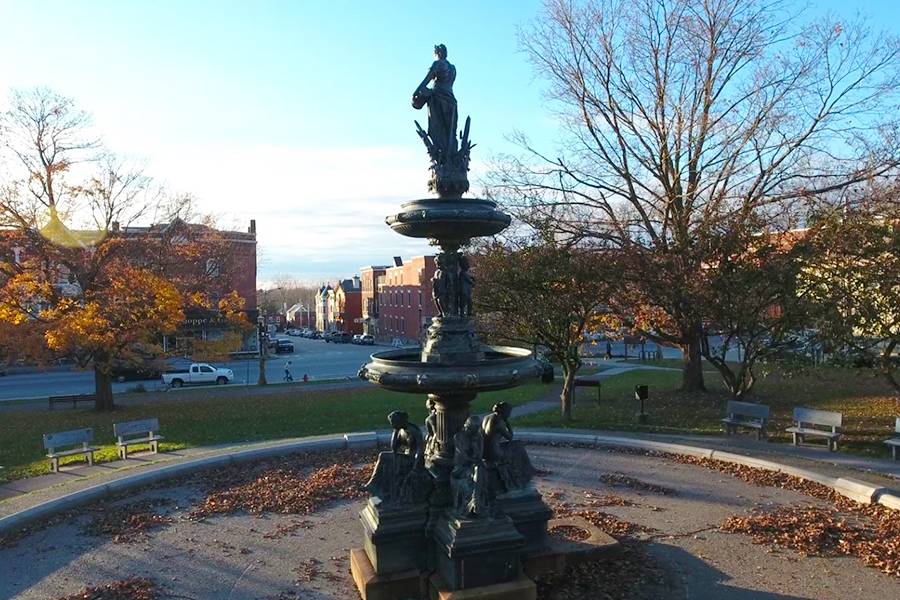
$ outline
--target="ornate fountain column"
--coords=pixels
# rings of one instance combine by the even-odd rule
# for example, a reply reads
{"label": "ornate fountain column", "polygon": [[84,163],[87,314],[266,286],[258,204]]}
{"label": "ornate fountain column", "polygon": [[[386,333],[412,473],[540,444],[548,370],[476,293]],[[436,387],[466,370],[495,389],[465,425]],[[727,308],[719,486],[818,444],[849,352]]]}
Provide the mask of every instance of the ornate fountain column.
{"label": "ornate fountain column", "polygon": [[[470,149],[468,117],[459,144],[456,137],[456,100],[451,89],[457,70],[446,59],[446,47],[435,46],[436,60],[413,96],[414,108],[430,107],[428,132],[415,123],[431,158],[429,189],[439,197],[409,201],[385,221],[397,234],[428,240],[438,248],[432,294],[438,314],[432,319],[422,348],[376,352],[360,370],[360,377],[389,390],[425,395],[432,412],[425,424],[424,448],[417,446],[418,435],[394,434],[410,441],[382,454],[369,488],[372,496],[361,516],[365,530],[367,565],[362,554],[352,554],[351,568],[364,600],[372,580],[365,577],[367,567],[386,585],[408,580],[416,569],[430,591],[415,591],[413,584],[382,597],[453,597],[453,591],[503,584],[510,587],[509,599],[533,596],[534,583],[522,576],[520,555],[544,541],[550,512],[530,482],[533,471],[522,443],[512,441],[508,406],[501,402],[484,422],[470,414],[470,404],[480,392],[508,389],[540,374],[540,368],[528,349],[483,346],[474,332],[472,298],[475,280],[465,248],[473,238],[495,235],[509,226],[511,219],[490,200],[462,198],[469,186],[467,176]],[[408,499],[421,497],[419,468],[428,475],[427,507]],[[421,467],[400,455],[418,454],[425,450]],[[428,552],[420,551],[423,534]]]}

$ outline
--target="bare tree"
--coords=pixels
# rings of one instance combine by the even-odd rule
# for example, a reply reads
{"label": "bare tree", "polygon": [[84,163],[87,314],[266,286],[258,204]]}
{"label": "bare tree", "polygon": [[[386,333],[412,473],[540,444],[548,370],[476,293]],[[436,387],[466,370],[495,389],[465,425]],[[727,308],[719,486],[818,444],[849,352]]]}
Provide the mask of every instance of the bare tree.
{"label": "bare tree", "polygon": [[898,164],[898,44],[895,38],[870,32],[863,23],[829,20],[799,25],[792,5],[777,0],[548,0],[541,16],[521,36],[523,46],[539,74],[544,77],[564,135],[557,155],[534,147],[524,135],[516,135],[523,155],[501,158],[489,182],[494,195],[500,197],[527,222],[552,225],[560,234],[618,249],[633,260],[630,282],[653,318],[643,324],[652,338],[681,346],[685,355],[683,389],[704,389],[701,360],[706,315],[697,286],[699,272],[708,266],[706,237],[724,228],[767,227],[784,230],[802,221],[808,201],[824,194],[837,193],[856,183],[885,175]]}

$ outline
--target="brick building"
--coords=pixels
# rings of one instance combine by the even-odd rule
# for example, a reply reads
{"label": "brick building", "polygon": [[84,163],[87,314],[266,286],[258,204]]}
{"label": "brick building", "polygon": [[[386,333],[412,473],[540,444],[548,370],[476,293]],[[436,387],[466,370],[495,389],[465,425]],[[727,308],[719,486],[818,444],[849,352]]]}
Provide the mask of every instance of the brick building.
{"label": "brick building", "polygon": [[[435,261],[433,255],[416,257],[405,263],[399,260],[400,265],[384,268],[384,273],[379,277],[380,283],[376,281],[377,299],[377,328],[374,334],[379,341],[388,342],[399,339],[403,343],[420,343],[427,328],[436,312],[432,296],[432,278],[435,272]],[[374,276],[378,268],[372,267]]]}
{"label": "brick building", "polygon": [[353,334],[363,334],[363,324],[361,302],[361,281],[358,275],[339,282],[335,289],[334,298],[335,307],[334,311],[335,319],[335,326],[337,330]]}
{"label": "brick building", "polygon": [[[120,227],[116,223],[105,235],[139,241],[145,238],[163,242],[166,247],[180,244],[197,243],[201,253],[191,264],[173,263],[167,267],[165,273],[171,273],[171,277],[203,282],[203,290],[213,306],[232,291],[236,291],[245,301],[245,313],[249,322],[255,322],[257,317],[256,288],[256,256],[257,246],[255,221],[251,220],[249,228],[246,232],[217,230],[205,225],[188,223],[176,218],[173,222],[156,224],[145,227]],[[193,340],[219,340],[230,327],[216,310],[193,309],[185,312],[185,320],[174,335],[167,336],[161,341],[166,351],[189,350]],[[14,265],[29,259],[28,235],[14,230],[0,231],[0,262],[7,260]],[[61,264],[54,268],[57,289],[63,296],[78,297],[82,292],[81,287],[68,270]],[[73,240],[83,233],[87,238],[96,239],[96,232],[69,231]],[[254,346],[256,338],[251,334],[244,339],[245,348]],[[93,246],[89,243],[84,243],[84,252],[93,252]]]}
{"label": "brick building", "polygon": [[361,288],[361,314],[363,323],[363,333],[372,335],[377,337],[379,310],[379,299],[378,290],[383,281],[383,277],[389,266],[367,266],[361,268],[360,272]]}

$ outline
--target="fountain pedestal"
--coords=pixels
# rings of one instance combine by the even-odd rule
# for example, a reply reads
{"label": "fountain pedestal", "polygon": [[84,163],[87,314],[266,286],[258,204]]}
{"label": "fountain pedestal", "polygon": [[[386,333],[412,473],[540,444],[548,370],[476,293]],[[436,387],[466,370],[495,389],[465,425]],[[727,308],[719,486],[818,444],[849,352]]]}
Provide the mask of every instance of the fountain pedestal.
{"label": "fountain pedestal", "polygon": [[374,572],[378,575],[388,575],[426,568],[427,542],[425,535],[429,509],[426,503],[397,506],[383,506],[379,498],[371,497],[359,515],[364,530],[364,549]]}
{"label": "fountain pedestal", "polygon": [[525,547],[525,539],[516,529],[511,519],[507,517],[489,518],[459,518],[449,514],[438,522],[432,535],[435,545],[436,571],[449,590],[469,589],[517,580],[522,574],[521,555]]}

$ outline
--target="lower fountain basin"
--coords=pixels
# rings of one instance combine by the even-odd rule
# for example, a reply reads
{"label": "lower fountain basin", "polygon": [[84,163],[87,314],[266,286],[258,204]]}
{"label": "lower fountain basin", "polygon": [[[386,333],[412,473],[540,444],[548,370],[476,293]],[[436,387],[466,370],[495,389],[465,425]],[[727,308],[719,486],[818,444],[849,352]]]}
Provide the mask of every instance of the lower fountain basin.
{"label": "lower fountain basin", "polygon": [[408,393],[477,393],[511,388],[540,375],[542,367],[533,359],[531,351],[522,348],[499,346],[484,346],[484,359],[467,363],[421,363],[421,351],[417,349],[402,349],[379,352],[371,355],[370,362],[362,367],[359,374],[361,378],[389,390]]}

